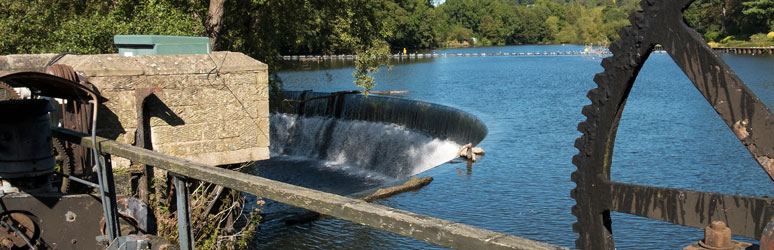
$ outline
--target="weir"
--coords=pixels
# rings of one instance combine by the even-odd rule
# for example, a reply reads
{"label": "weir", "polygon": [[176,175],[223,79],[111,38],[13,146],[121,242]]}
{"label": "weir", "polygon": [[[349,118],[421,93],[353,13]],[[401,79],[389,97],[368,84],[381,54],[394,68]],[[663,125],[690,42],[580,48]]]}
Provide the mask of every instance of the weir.
{"label": "weir", "polygon": [[285,155],[317,159],[342,165],[346,165],[373,172],[392,178],[402,178],[418,174],[453,159],[460,145],[452,141],[439,139],[402,127],[387,123],[346,120],[324,117],[300,117],[295,115],[281,114],[276,114],[271,116],[271,153],[273,157]]}
{"label": "weir", "polygon": [[453,159],[460,146],[469,143],[477,144],[486,136],[487,127],[473,115],[457,109],[430,103],[389,97],[375,96],[364,97],[360,94],[309,92],[285,91],[286,100],[294,105],[283,105],[283,113],[271,115],[271,156],[297,156],[331,162],[373,172],[392,178],[404,178],[418,174]]}
{"label": "weir", "polygon": [[333,117],[339,119],[389,123],[415,130],[436,138],[449,140],[461,144],[471,143],[478,144],[488,133],[486,126],[475,116],[461,110],[437,104],[398,98],[371,95],[367,97],[349,92],[330,93],[305,91],[285,91],[284,95],[287,105],[283,104],[281,108],[271,107],[271,109],[283,113],[311,116]]}

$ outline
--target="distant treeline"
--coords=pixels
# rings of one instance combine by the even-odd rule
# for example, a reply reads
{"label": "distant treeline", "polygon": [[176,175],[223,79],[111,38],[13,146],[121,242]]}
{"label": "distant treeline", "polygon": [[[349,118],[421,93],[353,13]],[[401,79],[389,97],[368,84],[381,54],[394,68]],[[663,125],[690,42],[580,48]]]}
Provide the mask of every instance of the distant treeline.
{"label": "distant treeline", "polygon": [[638,6],[635,0],[595,0],[561,1],[538,0],[533,1],[479,0],[448,0],[436,7],[426,1],[416,0],[385,1],[386,11],[395,14],[384,21],[393,32],[386,38],[392,47],[423,48],[469,45],[487,46],[496,45],[567,43],[582,44],[606,44],[618,38],[617,32],[619,28],[628,24],[628,13],[635,10]]}

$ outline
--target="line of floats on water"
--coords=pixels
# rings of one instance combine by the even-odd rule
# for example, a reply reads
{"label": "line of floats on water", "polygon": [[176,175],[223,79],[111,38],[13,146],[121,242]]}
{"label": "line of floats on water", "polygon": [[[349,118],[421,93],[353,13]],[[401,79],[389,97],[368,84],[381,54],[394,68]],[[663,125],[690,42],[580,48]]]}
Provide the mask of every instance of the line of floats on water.
{"label": "line of floats on water", "polygon": [[[422,53],[400,54],[393,54],[389,57],[395,59],[412,58],[428,58],[451,57],[478,57],[501,56],[608,56],[612,54],[607,50],[602,50],[600,51],[577,51],[555,52],[519,52],[475,53]],[[287,55],[282,56],[283,60],[315,61],[328,60],[353,60],[358,58],[358,55]],[[655,50],[652,52],[662,54],[667,52],[661,50]]]}

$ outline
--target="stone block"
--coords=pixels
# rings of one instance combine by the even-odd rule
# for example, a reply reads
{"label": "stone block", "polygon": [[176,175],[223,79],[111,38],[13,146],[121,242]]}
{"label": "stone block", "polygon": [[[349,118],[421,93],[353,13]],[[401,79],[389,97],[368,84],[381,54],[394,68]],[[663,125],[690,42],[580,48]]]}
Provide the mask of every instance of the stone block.
{"label": "stone block", "polygon": [[43,72],[45,65],[57,54],[47,54],[31,55],[23,54],[21,55],[9,55],[5,56],[8,64],[9,71],[16,72],[26,71],[30,71]]}
{"label": "stone block", "polygon": [[193,155],[205,153],[206,152],[204,149],[201,141],[194,141],[190,142],[186,142],[165,144],[156,145],[154,142],[154,150],[166,154],[176,156],[184,158],[188,158]]}
{"label": "stone block", "polygon": [[241,53],[227,52],[218,52],[216,53],[212,53],[211,56],[216,63],[220,72],[229,72],[252,71],[267,71],[268,67],[267,65],[249,57]]}
{"label": "stone block", "polygon": [[151,140],[154,145],[158,145],[183,142],[195,142],[203,140],[205,133],[211,133],[203,128],[206,128],[205,124],[188,124],[190,125],[176,126],[159,126],[151,127]]}
{"label": "stone block", "polygon": [[189,54],[187,55],[144,55],[132,57],[136,60],[137,64],[143,68],[146,75],[174,75],[197,74],[205,74],[211,71],[215,68],[215,64],[209,55],[193,54]]}
{"label": "stone block", "polygon": [[77,71],[84,72],[88,77],[107,76],[113,77],[118,76],[129,76],[144,75],[145,70],[136,60],[130,57],[123,57],[116,54],[102,54],[98,55],[68,55],[59,60],[58,63],[72,66]]}
{"label": "stone block", "polygon": [[4,71],[8,71],[11,70],[10,65],[6,56],[0,56],[0,72]]}

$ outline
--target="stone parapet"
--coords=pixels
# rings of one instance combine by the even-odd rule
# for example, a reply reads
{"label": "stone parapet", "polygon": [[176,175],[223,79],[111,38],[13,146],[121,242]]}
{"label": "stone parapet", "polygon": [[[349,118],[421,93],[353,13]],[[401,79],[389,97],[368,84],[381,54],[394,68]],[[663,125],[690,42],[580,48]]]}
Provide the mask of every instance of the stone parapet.
{"label": "stone parapet", "polygon": [[[135,90],[149,88],[158,90],[146,102],[146,115],[149,119],[153,149],[162,153],[212,165],[232,164],[267,159],[269,155],[269,127],[268,78],[267,65],[240,53],[228,52],[214,52],[208,55],[163,55],[124,57],[116,54],[88,55],[67,55],[55,62],[72,66],[76,71],[84,73],[101,94],[109,100],[99,111],[98,135],[129,144],[135,144],[135,132],[138,127]],[[55,54],[17,55],[0,56],[0,76],[21,71],[42,71]]]}

